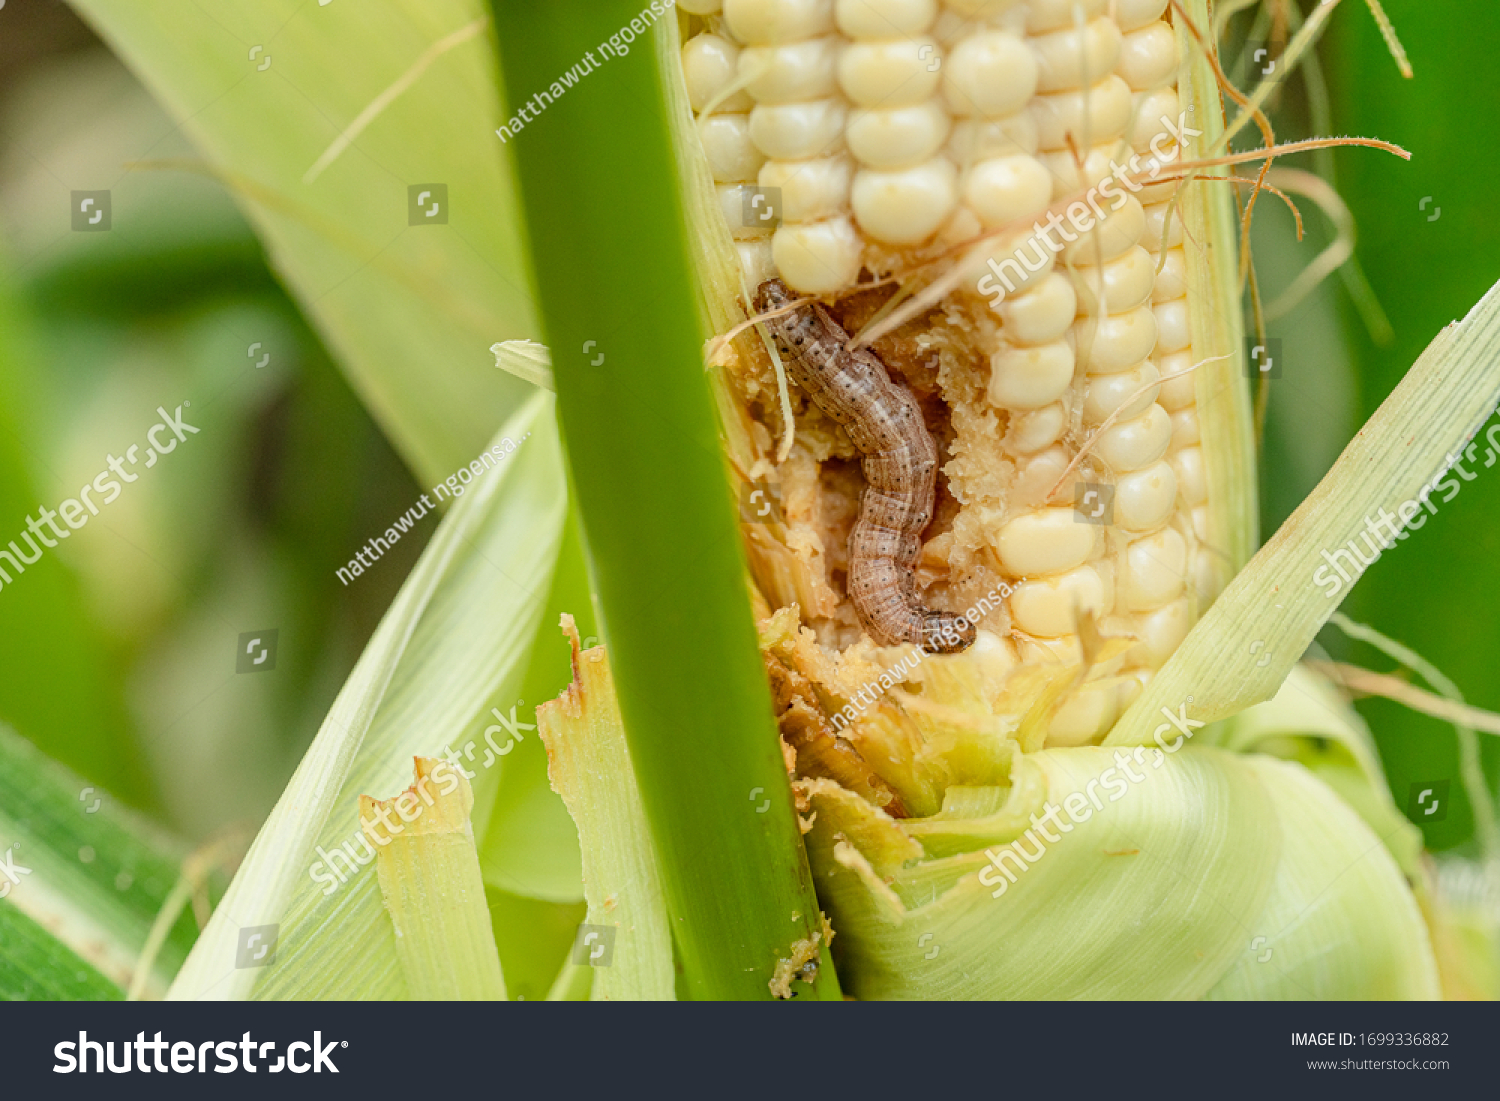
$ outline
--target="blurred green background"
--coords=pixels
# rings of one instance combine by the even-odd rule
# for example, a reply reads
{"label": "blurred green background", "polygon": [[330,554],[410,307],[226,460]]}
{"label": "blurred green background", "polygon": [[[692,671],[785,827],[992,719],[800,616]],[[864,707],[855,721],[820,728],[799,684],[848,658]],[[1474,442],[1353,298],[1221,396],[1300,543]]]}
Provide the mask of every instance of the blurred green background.
{"label": "blurred green background", "polygon": [[[230,825],[257,826],[276,799],[360,652],[437,522],[431,514],[373,567],[346,587],[333,572],[415,501],[421,492],[279,283],[252,231],[221,184],[198,173],[126,169],[127,162],[197,157],[186,138],[140,84],[62,3],[15,0],[0,12],[0,487],[0,545],[20,534],[26,516],[69,497],[151,429],[161,405],[199,429],[99,513],[0,594],[0,718],[89,780],[196,840]],[[72,190],[110,190],[113,226],[108,232],[73,232],[69,220]],[[277,628],[276,669],[249,677],[234,671],[240,633]]]}
{"label": "blurred green background", "polygon": [[[431,513],[378,564],[346,587],[334,571],[418,499],[421,489],[293,302],[226,188],[204,173],[131,164],[199,157],[178,125],[67,6],[55,0],[12,0],[0,10],[0,545],[18,534],[40,505],[56,506],[147,433],[162,405],[201,429],[0,595],[0,719],[72,769],[192,842],[234,825],[256,826],[270,809],[366,641],[437,523]],[[1272,387],[1262,464],[1262,532],[1268,534],[1290,513],[1437,331],[1469,310],[1500,273],[1487,181],[1500,163],[1500,113],[1488,109],[1500,42],[1500,6],[1385,0],[1417,74],[1403,80],[1364,4],[1349,0],[1336,14],[1313,67],[1288,79],[1269,106],[1279,139],[1346,133],[1389,139],[1413,152],[1411,163],[1368,148],[1289,158],[1278,164],[1318,173],[1335,186],[1358,225],[1357,259],[1267,326],[1283,342],[1284,374]],[[1367,574],[1344,611],[1414,648],[1456,681],[1472,704],[1499,711],[1499,592],[1492,565],[1500,553],[1500,469],[1481,475]],[[1453,811],[1424,826],[1430,848],[1473,853],[1473,819],[1460,789],[1452,728],[1381,700],[1358,703],[1380,745],[1399,806],[1415,781],[1452,779]],[[1328,217],[1299,195],[1308,233],[1300,244],[1279,201],[1262,198],[1252,239],[1263,296],[1271,303],[1334,237]],[[240,634],[271,628],[280,632],[275,671],[249,676],[234,672]],[[69,218],[72,190],[109,190],[113,225],[107,233],[73,232]],[[1285,41],[1276,2],[1237,14],[1228,41]],[[1392,662],[1329,629],[1321,641],[1334,656],[1385,672]],[[1490,786],[1500,774],[1500,745],[1485,739]],[[1223,59],[1231,74],[1241,71],[1238,46]]]}

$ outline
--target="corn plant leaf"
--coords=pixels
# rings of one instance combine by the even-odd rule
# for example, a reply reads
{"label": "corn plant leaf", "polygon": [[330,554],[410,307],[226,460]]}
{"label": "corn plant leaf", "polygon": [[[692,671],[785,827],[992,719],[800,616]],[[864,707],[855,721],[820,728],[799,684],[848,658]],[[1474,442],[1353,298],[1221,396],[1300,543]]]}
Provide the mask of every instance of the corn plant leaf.
{"label": "corn plant leaf", "polygon": [[7,948],[0,958],[0,1000],[120,1000],[124,993],[87,962],[14,907],[0,904],[0,940]]}
{"label": "corn plant leaf", "polygon": [[[408,993],[385,912],[357,814],[357,796],[401,790],[408,783],[413,755],[444,757],[475,776],[476,801],[491,799],[505,761],[487,746],[483,732],[494,699],[513,699],[519,689],[550,582],[568,504],[550,395],[537,394],[501,430],[520,445],[494,469],[475,479],[443,521],[378,628],[290,783],[267,820],[224,900],[171,988],[177,998],[403,997]],[[275,961],[263,967],[236,967],[241,929],[276,925]]]}
{"label": "corn plant leaf", "polygon": [[[156,0],[121,6],[102,0],[78,0],[74,5],[177,118],[207,160],[206,170],[222,179],[242,204],[276,265],[373,414],[419,477],[431,482],[465,463],[533,387],[492,368],[488,351],[492,342],[535,336],[536,324],[522,265],[514,203],[498,138],[495,55],[477,0],[399,0],[373,8],[357,4],[310,5],[294,0],[222,0],[210,7]],[[343,136],[352,140],[333,160],[323,157]]]}
{"label": "corn plant leaf", "polygon": [[1224,591],[1107,737],[1105,745],[1150,744],[1164,711],[1176,712],[1185,707],[1195,721],[1217,721],[1273,696],[1365,566],[1359,564],[1391,536],[1370,533],[1381,516],[1411,520],[1421,508],[1412,504],[1457,458],[1496,407],[1500,384],[1494,365],[1500,354],[1500,288],[1498,284],[1461,320],[1439,334],[1310,495]]}
{"label": "corn plant leaf", "polygon": [[[0,898],[0,911],[35,925],[39,935],[58,943],[44,958],[57,959],[73,953],[123,997],[152,927],[177,882],[188,848],[45,755],[9,729],[0,725]],[[173,921],[144,988],[160,996],[198,935],[191,913],[182,913]],[[17,942],[0,933],[14,968],[26,973],[28,956],[18,945],[36,945],[36,935],[17,933]],[[76,991],[66,996],[100,996]],[[228,876],[219,876],[219,891]]]}

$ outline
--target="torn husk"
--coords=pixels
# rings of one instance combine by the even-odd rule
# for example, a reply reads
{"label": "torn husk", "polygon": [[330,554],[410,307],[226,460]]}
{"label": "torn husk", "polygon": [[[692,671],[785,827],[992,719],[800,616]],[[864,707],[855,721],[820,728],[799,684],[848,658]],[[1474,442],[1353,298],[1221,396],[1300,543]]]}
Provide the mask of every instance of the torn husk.
{"label": "torn husk", "polygon": [[378,880],[384,902],[395,929],[397,952],[412,998],[422,1000],[504,1000],[505,988],[469,818],[473,803],[472,789],[461,771],[446,761],[416,756],[414,785],[394,798],[379,800],[361,794],[358,807],[366,843],[376,850]]}
{"label": "torn husk", "polygon": [[562,624],[572,647],[573,681],[561,697],[537,708],[538,731],[548,754],[548,776],[578,827],[588,912],[568,967],[593,967],[592,999],[672,1000],[675,995],[675,975],[665,897],[644,811],[635,780],[604,647],[582,650],[572,616],[563,615]]}

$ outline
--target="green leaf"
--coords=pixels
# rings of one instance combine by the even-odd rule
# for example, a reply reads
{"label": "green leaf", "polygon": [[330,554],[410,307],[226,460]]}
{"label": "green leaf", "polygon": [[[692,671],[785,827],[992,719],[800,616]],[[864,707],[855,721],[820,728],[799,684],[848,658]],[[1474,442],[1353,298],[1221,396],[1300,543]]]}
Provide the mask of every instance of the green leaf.
{"label": "green leaf", "polygon": [[[58,941],[57,953],[76,953],[122,996],[130,984],[153,926],[182,874],[188,846],[167,836],[118,801],[47,757],[6,727],[0,726],[0,859],[7,858],[16,880],[0,875],[1,912],[18,914],[48,931],[39,935]],[[146,993],[161,996],[198,934],[192,913],[173,912],[151,973],[139,979]],[[207,880],[198,884],[205,904],[210,898]],[[221,892],[225,876],[216,877],[214,896]],[[19,955],[16,966],[24,972],[27,966]]]}
{"label": "green leaf", "polygon": [[[465,464],[533,388],[492,368],[488,348],[498,340],[532,337],[537,324],[522,270],[516,217],[502,152],[485,141],[498,123],[492,38],[486,33],[457,34],[485,17],[475,0],[399,0],[373,8],[352,4],[313,6],[293,0],[224,0],[209,8],[161,0],[122,5],[100,0],[76,0],[74,5],[171,111],[201,151],[208,164],[172,166],[212,172],[236,194],[273,260],[373,414],[422,480],[431,483]],[[450,206],[446,224],[409,224],[409,209],[424,184],[445,185]],[[329,147],[376,101],[387,103],[311,183],[303,180]]]}
{"label": "green leaf", "polygon": [[123,993],[87,962],[54,939],[43,929],[13,907],[0,905],[0,940],[7,948],[0,958],[0,1000],[120,1000]]}
{"label": "green leaf", "polygon": [[[405,997],[408,991],[359,826],[357,796],[390,792],[406,787],[413,755],[447,757],[475,775],[476,801],[489,801],[506,766],[483,735],[494,700],[516,698],[558,551],[568,501],[550,395],[538,394],[502,430],[520,445],[494,469],[475,479],[441,524],[380,625],[172,989],[173,998],[265,998]],[[239,929],[262,924],[280,927],[275,963],[263,968],[234,968]]]}

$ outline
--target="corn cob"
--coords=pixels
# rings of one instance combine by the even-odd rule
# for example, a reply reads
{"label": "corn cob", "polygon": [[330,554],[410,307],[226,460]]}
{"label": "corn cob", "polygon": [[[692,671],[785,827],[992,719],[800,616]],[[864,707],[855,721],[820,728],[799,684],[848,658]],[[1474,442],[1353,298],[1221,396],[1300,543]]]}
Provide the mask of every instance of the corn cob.
{"label": "corn cob", "polygon": [[[941,478],[935,519],[925,532],[917,569],[918,594],[930,608],[982,611],[979,653],[1000,675],[1033,664],[1078,666],[1088,660],[1078,633],[1131,640],[1096,677],[1061,700],[1049,722],[1048,745],[1096,742],[1176,647],[1222,582],[1198,420],[1182,222],[1169,214],[1171,181],[1121,189],[1097,227],[1060,249],[1030,228],[1051,203],[1100,183],[1135,154],[1179,155],[1172,129],[1185,114],[1177,93],[1178,41],[1161,0],[689,0],[678,6],[699,16],[681,57],[707,160],[749,289],[773,278],[823,300],[851,333],[874,315],[892,291],[862,289],[861,281],[905,273],[985,238],[963,261],[970,273],[940,306],[874,342],[874,349],[918,398],[940,448]],[[844,649],[860,635],[841,588],[851,507],[848,442],[810,405],[797,412],[797,445],[776,473],[786,497],[787,545],[806,568],[793,582],[753,554],[763,588],[776,604],[797,603],[824,643]],[[761,421],[774,426],[768,368],[760,381]],[[770,218],[769,188],[779,190],[779,218]],[[1009,593],[991,609],[984,596]],[[1001,272],[1010,294],[996,297]]]}

